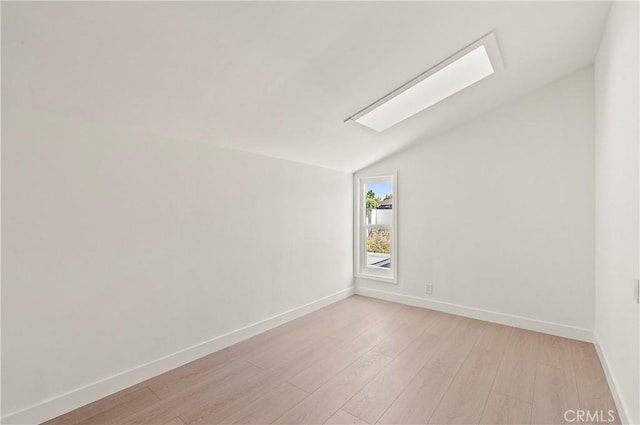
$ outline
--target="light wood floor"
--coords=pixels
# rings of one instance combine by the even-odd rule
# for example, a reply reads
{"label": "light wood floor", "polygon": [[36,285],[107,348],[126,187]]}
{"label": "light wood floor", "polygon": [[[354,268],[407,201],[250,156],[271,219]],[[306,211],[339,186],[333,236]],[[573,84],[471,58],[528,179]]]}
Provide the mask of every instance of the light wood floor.
{"label": "light wood floor", "polygon": [[208,424],[216,423],[293,424],[499,424],[562,424],[564,410],[591,410],[616,410],[600,364],[592,344],[359,296],[354,296],[308,315],[47,422],[53,424]]}

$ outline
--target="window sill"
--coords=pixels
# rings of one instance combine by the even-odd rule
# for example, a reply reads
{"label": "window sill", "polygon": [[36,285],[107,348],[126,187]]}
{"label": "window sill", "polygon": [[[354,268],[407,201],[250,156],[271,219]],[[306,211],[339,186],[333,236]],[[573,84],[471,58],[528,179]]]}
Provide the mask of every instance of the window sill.
{"label": "window sill", "polygon": [[387,277],[379,275],[362,273],[355,273],[354,276],[356,278],[371,280],[383,282],[388,284],[392,284],[396,285],[398,284],[397,279],[396,277]]}

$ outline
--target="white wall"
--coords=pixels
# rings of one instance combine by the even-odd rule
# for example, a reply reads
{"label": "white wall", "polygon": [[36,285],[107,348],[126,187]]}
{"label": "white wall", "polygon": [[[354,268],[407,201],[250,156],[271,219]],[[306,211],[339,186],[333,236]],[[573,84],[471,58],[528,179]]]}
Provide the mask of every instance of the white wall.
{"label": "white wall", "polygon": [[[422,143],[363,170],[358,174],[398,172],[398,286],[357,278],[356,285],[359,293],[376,294],[373,290],[390,292],[396,295],[378,293],[390,299],[400,299],[397,295],[430,299],[437,302],[422,304],[415,299],[404,298],[418,304],[580,338],[590,338],[594,317],[594,129],[593,70],[587,68],[555,82],[450,132]],[[425,284],[433,284],[433,296],[425,295]]]}
{"label": "white wall", "polygon": [[3,105],[2,142],[2,406],[5,415],[178,351],[352,286],[352,174],[202,145],[116,131],[31,110]]}
{"label": "white wall", "polygon": [[371,224],[384,224],[391,225],[392,221],[393,213],[393,209],[375,209],[371,211]]}
{"label": "white wall", "polygon": [[634,299],[635,280],[639,275],[639,173],[639,96],[638,19],[639,10],[637,2],[621,2],[613,4],[595,63],[596,139],[596,304],[595,331],[600,348],[617,391],[619,407],[627,416],[629,423],[640,424],[640,391],[639,308]]}

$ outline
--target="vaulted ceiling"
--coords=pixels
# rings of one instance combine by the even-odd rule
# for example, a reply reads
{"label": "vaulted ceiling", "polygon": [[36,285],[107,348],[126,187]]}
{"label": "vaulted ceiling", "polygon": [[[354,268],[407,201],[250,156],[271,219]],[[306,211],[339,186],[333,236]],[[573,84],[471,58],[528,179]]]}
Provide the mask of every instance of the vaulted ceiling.
{"label": "vaulted ceiling", "polygon": [[[213,144],[348,171],[356,170],[413,143],[423,141],[495,107],[593,62],[610,4],[598,2],[298,2],[180,3],[143,2],[127,3],[2,3],[2,103],[27,105],[98,122],[180,140]],[[482,81],[380,134],[342,120],[494,29],[506,69]]]}

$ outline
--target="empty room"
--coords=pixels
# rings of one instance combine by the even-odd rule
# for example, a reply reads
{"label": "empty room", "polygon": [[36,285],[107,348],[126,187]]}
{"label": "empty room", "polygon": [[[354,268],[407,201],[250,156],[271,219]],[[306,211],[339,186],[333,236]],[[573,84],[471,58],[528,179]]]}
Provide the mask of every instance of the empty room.
{"label": "empty room", "polygon": [[1,420],[2,424],[92,425],[143,424],[640,424],[640,63],[639,1],[616,1],[401,1],[1,2]]}

